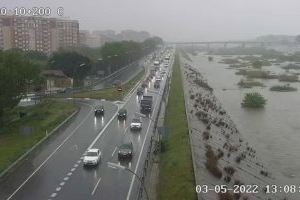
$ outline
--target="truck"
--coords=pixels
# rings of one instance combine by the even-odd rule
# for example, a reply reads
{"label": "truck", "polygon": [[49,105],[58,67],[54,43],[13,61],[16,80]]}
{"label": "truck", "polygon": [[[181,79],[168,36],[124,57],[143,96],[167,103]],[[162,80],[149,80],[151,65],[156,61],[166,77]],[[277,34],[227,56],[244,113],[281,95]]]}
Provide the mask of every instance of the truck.
{"label": "truck", "polygon": [[150,113],[152,110],[153,96],[146,96],[144,94],[140,102],[140,109],[141,113]]}
{"label": "truck", "polygon": [[154,88],[157,89],[161,88],[160,87],[160,80],[156,80],[154,84]]}

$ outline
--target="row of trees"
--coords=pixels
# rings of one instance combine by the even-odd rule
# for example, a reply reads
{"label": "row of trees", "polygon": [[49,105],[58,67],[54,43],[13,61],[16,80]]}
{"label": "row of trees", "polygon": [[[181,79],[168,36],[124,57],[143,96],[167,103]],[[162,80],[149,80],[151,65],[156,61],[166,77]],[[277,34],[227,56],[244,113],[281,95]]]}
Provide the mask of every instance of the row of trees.
{"label": "row of trees", "polygon": [[95,74],[96,71],[101,70],[105,71],[106,74],[111,73],[121,68],[127,64],[136,60],[154,50],[157,46],[163,42],[159,37],[153,37],[155,38],[150,38],[141,43],[130,41],[125,41],[108,43],[100,48],[91,48],[67,50],[61,50],[52,54],[50,57],[40,52],[34,51],[30,51],[24,52],[20,50],[16,49],[5,51],[0,51],[0,123],[2,118],[4,111],[15,107],[23,96],[30,90],[38,91],[45,82],[43,78],[40,74],[41,70],[46,69],[56,69],[61,70],[68,76],[78,80],[82,79],[89,74]]}
{"label": "row of trees", "polygon": [[87,74],[94,74],[100,70],[105,72],[105,74],[109,74],[119,69],[132,62],[137,60],[153,51],[158,45],[163,43],[162,39],[157,37],[153,37],[148,39],[141,43],[132,41],[125,41],[106,43],[103,47],[99,48],[87,48],[87,47],[70,50],[68,49],[59,51],[53,54],[50,58],[48,62],[48,67],[51,69],[58,69],[63,71],[67,76],[80,79],[84,78]]}

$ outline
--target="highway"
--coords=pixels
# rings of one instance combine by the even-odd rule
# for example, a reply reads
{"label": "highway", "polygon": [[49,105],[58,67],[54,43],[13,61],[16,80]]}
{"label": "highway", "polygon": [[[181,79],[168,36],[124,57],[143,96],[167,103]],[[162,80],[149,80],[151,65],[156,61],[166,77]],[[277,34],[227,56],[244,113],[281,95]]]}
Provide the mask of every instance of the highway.
{"label": "highway", "polygon": [[133,63],[132,63],[116,72],[112,75],[99,82],[99,83],[92,87],[92,90],[99,90],[104,88],[111,87],[114,83],[114,81],[118,80],[122,82],[123,84],[127,82],[137,75],[137,74],[143,70],[143,66],[145,61],[145,58],[142,59],[138,61]]}
{"label": "highway", "polygon": [[[134,89],[126,100],[118,104],[105,101],[101,102],[94,100],[75,100],[83,106],[75,119],[62,133],[56,134],[48,140],[11,173],[0,181],[0,199],[34,200],[37,199],[59,199],[63,200],[70,199],[75,200],[92,199],[136,199],[139,187],[139,183],[135,177],[127,171],[112,168],[108,167],[107,162],[119,163],[117,155],[118,153],[118,146],[125,140],[131,140],[134,147],[134,155],[132,161],[120,164],[125,165],[138,174],[140,174],[150,140],[153,128],[153,120],[146,118],[142,118],[143,126],[141,132],[132,132],[128,127],[136,112],[139,112],[139,99]],[[85,153],[88,148],[99,148],[102,153],[101,163],[95,168],[84,168],[82,164],[82,159]],[[166,75],[161,84],[160,89],[153,89],[154,79],[150,82],[148,94],[153,96],[153,104],[154,108],[150,117],[156,116],[161,97],[162,91],[166,81]],[[103,118],[95,118],[93,111],[93,107],[99,104],[103,104],[105,109],[105,114]],[[119,107],[126,108],[128,112],[127,121],[119,121],[116,116]],[[170,67],[166,68],[169,72]],[[156,90],[156,92],[149,91]]]}

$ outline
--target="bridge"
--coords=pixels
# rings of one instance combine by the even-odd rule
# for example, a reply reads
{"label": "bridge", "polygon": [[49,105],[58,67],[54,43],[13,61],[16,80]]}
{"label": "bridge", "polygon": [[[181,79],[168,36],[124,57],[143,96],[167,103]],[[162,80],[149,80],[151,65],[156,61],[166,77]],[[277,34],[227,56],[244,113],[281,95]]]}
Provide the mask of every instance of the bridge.
{"label": "bridge", "polygon": [[274,45],[283,45],[287,46],[296,45],[298,44],[294,42],[284,41],[274,41],[270,42],[264,41],[256,41],[246,40],[244,41],[241,40],[237,41],[211,41],[193,42],[173,42],[169,44],[181,45],[190,46],[195,46],[204,45],[209,48],[212,45],[220,45],[224,46],[224,48],[228,47],[230,45],[237,45],[242,47],[251,46],[257,46],[262,47]]}

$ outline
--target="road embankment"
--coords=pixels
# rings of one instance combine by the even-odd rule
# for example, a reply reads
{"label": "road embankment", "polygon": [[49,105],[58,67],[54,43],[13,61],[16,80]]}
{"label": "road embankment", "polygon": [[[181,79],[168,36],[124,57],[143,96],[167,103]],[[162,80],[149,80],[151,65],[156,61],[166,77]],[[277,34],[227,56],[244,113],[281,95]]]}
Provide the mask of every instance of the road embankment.
{"label": "road embankment", "polygon": [[[34,147],[41,143],[46,138],[58,127],[62,125],[62,123],[71,118],[76,114],[79,109],[77,105],[65,102],[46,99],[40,103],[34,106],[25,107],[17,108],[8,114],[13,119],[11,122],[7,122],[5,126],[1,127],[0,142],[0,177],[4,175],[6,171],[27,155]],[[19,112],[26,113],[21,119],[19,116]]]}

